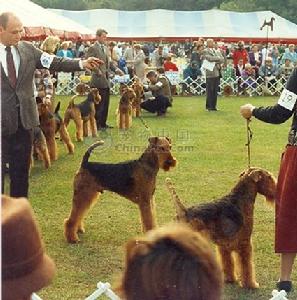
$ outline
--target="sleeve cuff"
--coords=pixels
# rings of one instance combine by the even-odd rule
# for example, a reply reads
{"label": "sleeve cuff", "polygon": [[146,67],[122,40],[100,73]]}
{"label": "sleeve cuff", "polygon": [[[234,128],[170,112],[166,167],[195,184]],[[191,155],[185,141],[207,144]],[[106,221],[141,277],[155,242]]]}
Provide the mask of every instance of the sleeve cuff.
{"label": "sleeve cuff", "polygon": [[84,70],[83,64],[82,60],[79,60],[79,67],[82,69],[80,70]]}

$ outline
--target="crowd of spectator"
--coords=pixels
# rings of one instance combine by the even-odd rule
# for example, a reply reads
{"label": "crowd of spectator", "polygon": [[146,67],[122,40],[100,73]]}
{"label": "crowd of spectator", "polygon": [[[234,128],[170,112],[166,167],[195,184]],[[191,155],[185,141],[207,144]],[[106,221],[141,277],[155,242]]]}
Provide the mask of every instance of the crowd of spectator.
{"label": "crowd of spectator", "polygon": [[[269,43],[255,44],[241,42],[233,43],[215,42],[214,49],[224,56],[224,62],[219,65],[220,77],[226,84],[236,82],[235,92],[239,95],[247,93],[251,89],[255,91],[257,87],[261,85],[263,92],[274,90],[276,93],[278,81],[283,84],[297,65],[297,47],[293,44],[275,44]],[[196,41],[185,40],[185,42],[170,43],[142,42],[144,43],[128,42],[116,42],[112,41],[108,42],[108,53],[111,63],[125,74],[129,75],[130,80],[133,76],[139,77],[143,82],[146,81],[146,74],[151,70],[157,70],[164,67],[165,72],[178,72],[183,81],[182,88],[183,92],[190,93],[187,89],[190,83],[192,88],[204,88],[205,84],[201,78],[203,78],[202,59],[202,54],[206,46],[205,40],[201,38]],[[84,57],[92,43],[89,41],[79,41],[73,42],[62,42],[56,53],[59,56],[73,58],[80,58]]]}

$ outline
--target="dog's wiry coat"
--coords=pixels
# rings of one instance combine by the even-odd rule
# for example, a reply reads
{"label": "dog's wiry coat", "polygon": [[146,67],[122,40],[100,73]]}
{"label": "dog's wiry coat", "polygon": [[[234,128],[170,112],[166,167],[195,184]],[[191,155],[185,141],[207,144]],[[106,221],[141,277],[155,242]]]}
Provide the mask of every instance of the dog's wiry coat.
{"label": "dog's wiry coat", "polygon": [[251,237],[253,229],[253,214],[256,195],[259,193],[265,196],[267,201],[272,203],[274,201],[276,192],[276,182],[273,176],[268,172],[259,168],[251,168],[242,174],[238,182],[229,194],[215,201],[197,205],[187,208],[182,204],[174,189],[169,178],[166,183],[175,205],[177,214],[177,219],[190,224],[195,230],[199,231],[216,243],[225,276],[225,282],[231,283],[236,281],[234,261],[232,255],[233,252],[236,256],[236,265],[240,278],[241,286],[245,288],[256,288],[259,286],[255,279],[254,269],[252,255],[252,242]]}
{"label": "dog's wiry coat", "polygon": [[77,232],[84,232],[82,221],[85,215],[100,193],[106,190],[113,191],[135,203],[139,206],[144,231],[150,230],[155,226],[154,207],[154,203],[153,196],[155,191],[157,174],[160,168],[166,171],[175,166],[176,162],[170,151],[171,149],[171,141],[167,138],[153,137],[149,139],[149,145],[139,159],[115,164],[107,164],[95,162],[89,162],[89,157],[91,153],[96,147],[100,145],[100,142],[93,145],[86,152],[82,160],[81,166],[74,179],[74,189],[71,214],[65,223],[65,236],[68,242],[78,242],[78,237]]}

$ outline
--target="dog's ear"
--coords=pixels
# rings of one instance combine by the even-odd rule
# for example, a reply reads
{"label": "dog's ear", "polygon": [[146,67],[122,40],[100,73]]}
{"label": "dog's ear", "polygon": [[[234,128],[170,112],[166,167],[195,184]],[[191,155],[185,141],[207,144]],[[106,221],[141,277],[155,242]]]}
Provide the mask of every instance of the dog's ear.
{"label": "dog's ear", "polygon": [[258,170],[252,170],[248,175],[253,181],[257,183],[258,182],[262,179],[262,175],[260,171]]}
{"label": "dog's ear", "polygon": [[172,142],[171,138],[167,137],[165,137],[166,139],[169,143],[170,145]]}
{"label": "dog's ear", "polygon": [[152,145],[156,145],[159,139],[158,137],[150,137],[148,140],[151,146]]}
{"label": "dog's ear", "polygon": [[246,171],[243,171],[239,176],[240,178],[244,176],[246,173]]}

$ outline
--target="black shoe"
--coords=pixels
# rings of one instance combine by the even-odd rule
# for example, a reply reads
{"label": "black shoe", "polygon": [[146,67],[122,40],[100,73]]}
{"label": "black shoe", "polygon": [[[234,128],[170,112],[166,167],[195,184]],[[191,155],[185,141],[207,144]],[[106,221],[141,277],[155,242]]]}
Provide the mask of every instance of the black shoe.
{"label": "black shoe", "polygon": [[292,282],[290,281],[280,281],[276,283],[276,286],[278,290],[279,291],[283,290],[288,293],[291,291],[292,291]]}
{"label": "black shoe", "polygon": [[106,124],[105,126],[101,126],[97,127],[100,128],[97,130],[104,130],[113,128],[115,127]]}

